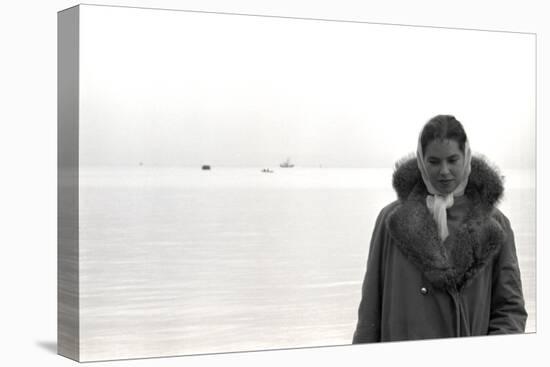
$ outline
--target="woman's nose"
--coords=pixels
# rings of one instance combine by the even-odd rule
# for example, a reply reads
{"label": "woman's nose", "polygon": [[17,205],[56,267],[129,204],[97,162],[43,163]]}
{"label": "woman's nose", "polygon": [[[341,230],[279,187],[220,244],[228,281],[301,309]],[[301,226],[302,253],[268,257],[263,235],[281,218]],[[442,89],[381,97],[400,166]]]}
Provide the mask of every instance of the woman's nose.
{"label": "woman's nose", "polygon": [[443,176],[448,175],[450,173],[449,168],[447,163],[442,163],[440,171],[440,175]]}

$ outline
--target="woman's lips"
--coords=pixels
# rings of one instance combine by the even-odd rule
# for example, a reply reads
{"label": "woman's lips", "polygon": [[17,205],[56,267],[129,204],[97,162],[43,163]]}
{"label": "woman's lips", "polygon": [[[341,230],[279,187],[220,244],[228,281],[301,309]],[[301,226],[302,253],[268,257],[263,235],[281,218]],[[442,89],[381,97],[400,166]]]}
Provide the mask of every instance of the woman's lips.
{"label": "woman's lips", "polygon": [[445,186],[449,185],[454,182],[454,179],[441,179],[443,180],[438,180],[439,183]]}

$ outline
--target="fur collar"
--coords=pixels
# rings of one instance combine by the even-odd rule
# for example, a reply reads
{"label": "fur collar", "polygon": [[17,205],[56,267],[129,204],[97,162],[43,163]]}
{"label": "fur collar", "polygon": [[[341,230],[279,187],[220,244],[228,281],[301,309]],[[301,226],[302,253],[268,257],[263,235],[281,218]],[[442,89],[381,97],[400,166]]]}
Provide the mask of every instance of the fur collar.
{"label": "fur collar", "polygon": [[405,256],[421,270],[428,281],[436,288],[459,290],[465,287],[485,265],[491,261],[499,250],[505,238],[505,231],[493,215],[495,208],[503,193],[503,186],[501,178],[495,169],[479,157],[472,157],[471,170],[468,184],[465,190],[465,195],[473,204],[459,230],[442,243],[437,234],[436,223],[427,208],[425,200],[427,192],[414,158],[409,158],[398,163],[393,176],[393,186],[397,193],[400,203],[389,217],[388,224],[390,233]]}

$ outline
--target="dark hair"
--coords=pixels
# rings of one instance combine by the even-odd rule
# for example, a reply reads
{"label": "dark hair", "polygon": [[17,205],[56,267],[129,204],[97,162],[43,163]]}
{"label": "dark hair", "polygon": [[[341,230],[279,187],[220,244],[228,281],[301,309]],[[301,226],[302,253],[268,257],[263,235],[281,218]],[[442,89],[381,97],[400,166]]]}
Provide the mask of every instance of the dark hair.
{"label": "dark hair", "polygon": [[465,144],[467,137],[465,131],[461,123],[452,115],[437,115],[428,121],[423,128],[420,140],[423,153],[425,155],[426,148],[429,143],[437,139],[442,140],[455,140],[458,144],[460,149],[464,154]]}

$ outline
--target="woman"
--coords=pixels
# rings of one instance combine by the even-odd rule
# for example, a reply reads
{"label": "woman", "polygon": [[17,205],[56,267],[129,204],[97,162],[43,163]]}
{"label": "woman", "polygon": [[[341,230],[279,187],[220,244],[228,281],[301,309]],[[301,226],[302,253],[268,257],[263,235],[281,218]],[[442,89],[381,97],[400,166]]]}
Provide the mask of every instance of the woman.
{"label": "woman", "polygon": [[439,115],[427,122],[420,135],[416,156],[397,164],[392,183],[399,199],[385,207],[378,216],[371,242],[359,311],[357,327],[353,337],[353,343],[405,340],[524,332],[527,315],[525,308],[513,233],[508,219],[495,207],[504,192],[501,178],[487,163],[471,154],[466,134],[460,122],[450,115]]}

